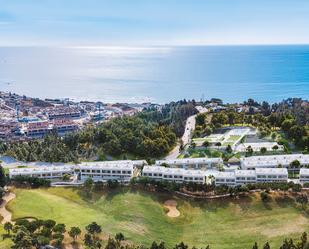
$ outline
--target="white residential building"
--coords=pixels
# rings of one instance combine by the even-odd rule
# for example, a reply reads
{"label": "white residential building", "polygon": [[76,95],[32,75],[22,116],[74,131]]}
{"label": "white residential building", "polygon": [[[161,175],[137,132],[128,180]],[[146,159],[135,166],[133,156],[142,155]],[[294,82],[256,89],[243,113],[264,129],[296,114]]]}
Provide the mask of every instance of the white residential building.
{"label": "white residential building", "polygon": [[260,182],[287,182],[288,178],[288,173],[286,168],[259,168],[255,170],[237,170],[234,172],[219,172],[213,176],[215,176],[215,185],[221,185],[234,186],[239,185],[252,184]]}
{"label": "white residential building", "polygon": [[133,161],[108,161],[104,162],[98,162],[84,163],[78,166],[81,181],[82,180],[83,181],[89,178],[93,179],[95,181],[100,181],[105,182],[109,180],[116,180],[122,182],[129,182],[134,175],[135,173],[135,169]]}
{"label": "white residential building", "polygon": [[[260,148],[266,148],[267,151],[283,151],[284,149],[284,147],[276,142],[260,142],[262,143],[256,142],[258,143],[242,143],[237,145],[235,149],[235,151],[240,152],[246,152],[248,147],[251,147],[254,152],[258,152],[262,149]],[[273,149],[275,145],[279,149],[275,150]]]}
{"label": "white residential building", "polygon": [[157,160],[155,164],[155,165],[160,166],[163,164],[169,165],[167,166],[171,167],[182,168],[186,169],[190,168],[197,169],[207,169],[215,167],[219,165],[223,164],[223,160],[220,158],[182,158],[184,159],[179,159],[161,160]]}
{"label": "white residential building", "polygon": [[234,186],[236,185],[235,172],[218,172],[215,176],[215,184],[216,186],[221,185]]}
{"label": "white residential building", "polygon": [[286,168],[256,168],[256,178],[257,182],[287,182],[288,178],[288,172]]}
{"label": "white residential building", "polygon": [[17,176],[24,176],[40,178],[51,179],[58,179],[62,178],[65,174],[73,175],[74,173],[74,167],[70,166],[51,166],[47,167],[43,167],[23,168],[17,168],[9,169],[9,178],[13,178]]}
{"label": "white residential building", "polygon": [[207,175],[206,171],[198,170],[188,170],[180,168],[169,168],[161,166],[144,166],[143,171],[143,176],[156,180],[159,180],[174,181],[179,183],[184,182],[193,182],[197,183],[204,184],[206,180],[206,175]]}
{"label": "white residential building", "polygon": [[237,170],[236,169],[235,174],[236,185],[251,184],[257,183],[256,182],[256,171],[254,170]]}
{"label": "white residential building", "polygon": [[307,168],[301,168],[300,171],[299,176],[299,180],[301,184],[308,183],[309,183],[309,169]]}
{"label": "white residential building", "polygon": [[309,165],[309,155],[301,154],[290,154],[286,155],[280,155],[260,156],[256,156],[241,158],[240,163],[241,161],[241,168],[244,169],[268,168],[275,168],[279,166],[277,165],[280,165],[287,168],[290,164],[292,162],[296,160],[298,160],[302,166],[307,165]]}

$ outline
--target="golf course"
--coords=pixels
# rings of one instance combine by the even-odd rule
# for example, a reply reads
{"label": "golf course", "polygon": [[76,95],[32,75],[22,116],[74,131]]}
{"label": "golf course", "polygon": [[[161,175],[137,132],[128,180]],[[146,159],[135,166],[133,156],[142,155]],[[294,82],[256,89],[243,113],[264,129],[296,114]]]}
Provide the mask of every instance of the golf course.
{"label": "golf course", "polygon": [[[294,199],[280,194],[273,194],[271,200],[267,203],[263,203],[257,193],[238,199],[229,199],[217,201],[188,201],[164,194],[159,194],[141,191],[135,191],[125,188],[104,193],[96,193],[92,200],[82,197],[78,189],[68,188],[48,188],[46,189],[15,189],[16,198],[8,204],[7,209],[12,212],[13,220],[25,217],[34,217],[42,219],[52,219],[60,223],[64,223],[67,227],[78,226],[83,229],[90,222],[95,221],[102,226],[103,234],[113,236],[118,232],[122,232],[126,239],[135,243],[150,246],[153,240],[164,241],[169,248],[182,241],[190,246],[203,247],[209,244],[212,249],[238,249],[251,248],[256,240],[261,245],[268,241],[272,248],[277,248],[285,237],[298,238],[302,232],[309,231],[309,219],[301,209],[296,207]],[[168,211],[163,204],[170,198],[177,202],[177,211],[181,214],[175,218],[167,215]],[[8,240],[0,241],[0,248],[6,248]],[[4,233],[2,226],[0,232]]]}

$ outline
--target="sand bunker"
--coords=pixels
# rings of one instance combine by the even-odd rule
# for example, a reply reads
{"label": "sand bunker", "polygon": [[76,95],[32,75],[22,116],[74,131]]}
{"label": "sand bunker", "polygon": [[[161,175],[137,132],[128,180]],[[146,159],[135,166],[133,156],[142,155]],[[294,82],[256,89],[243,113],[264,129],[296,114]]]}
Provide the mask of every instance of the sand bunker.
{"label": "sand bunker", "polygon": [[168,200],[164,202],[164,207],[168,209],[167,215],[174,218],[180,216],[180,213],[178,209],[177,208],[177,202],[174,200]]}
{"label": "sand bunker", "polygon": [[16,197],[14,193],[10,192],[3,197],[3,201],[1,205],[0,206],[0,214],[3,218],[1,222],[1,224],[5,224],[7,222],[12,222],[11,217],[12,219],[12,214],[6,208],[6,204],[12,200]]}

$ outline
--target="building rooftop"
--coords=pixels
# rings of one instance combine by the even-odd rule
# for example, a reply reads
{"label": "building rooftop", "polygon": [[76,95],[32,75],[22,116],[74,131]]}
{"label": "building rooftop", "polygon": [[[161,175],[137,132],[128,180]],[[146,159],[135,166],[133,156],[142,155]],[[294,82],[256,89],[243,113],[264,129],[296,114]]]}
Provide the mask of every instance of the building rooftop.
{"label": "building rooftop", "polygon": [[275,175],[286,174],[287,176],[288,172],[286,168],[258,168],[254,171],[256,171],[256,174],[273,174]]}
{"label": "building rooftop", "polygon": [[256,171],[254,170],[236,170],[235,172],[235,176],[238,177],[255,177],[256,175]]}
{"label": "building rooftop", "polygon": [[132,161],[104,161],[100,162],[92,162],[82,163],[77,166],[77,168],[84,169],[116,169],[120,170],[125,169],[133,169],[134,166]]}
{"label": "building rooftop", "polygon": [[280,164],[287,165],[291,163],[291,162],[295,160],[299,160],[302,164],[309,164],[309,155],[299,154],[291,154],[287,155],[281,155],[261,156],[256,156],[241,158],[241,161],[243,165],[248,166],[253,165],[251,166],[266,165],[276,165]]}
{"label": "building rooftop", "polygon": [[71,166],[52,166],[48,167],[41,167],[23,168],[17,168],[9,169],[9,174],[13,174],[30,173],[28,174],[35,173],[46,173],[55,172],[72,171],[73,169],[73,167]]}
{"label": "building rooftop", "polygon": [[215,178],[233,178],[234,180],[235,176],[235,172],[217,172],[215,176]]}
{"label": "building rooftop", "polygon": [[182,158],[184,159],[179,159],[161,160],[157,160],[155,164],[158,165],[162,165],[160,164],[165,163],[169,165],[175,165],[192,164],[198,164],[217,163],[221,163],[224,161],[220,158]]}

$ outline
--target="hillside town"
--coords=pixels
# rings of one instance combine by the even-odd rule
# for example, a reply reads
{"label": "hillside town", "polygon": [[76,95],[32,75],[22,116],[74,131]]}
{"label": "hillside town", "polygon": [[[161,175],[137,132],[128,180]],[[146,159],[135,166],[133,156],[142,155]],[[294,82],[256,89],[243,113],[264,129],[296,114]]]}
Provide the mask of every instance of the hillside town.
{"label": "hillside town", "polygon": [[42,138],[48,134],[54,132],[61,136],[81,129],[88,124],[97,124],[108,120],[114,117],[120,117],[126,115],[131,116],[142,110],[151,106],[157,106],[150,103],[140,104],[129,104],[123,103],[113,104],[109,104],[98,102],[85,101],[75,102],[69,99],[41,99],[18,95],[18,94],[3,92],[0,91],[0,140],[21,141],[25,140]]}

